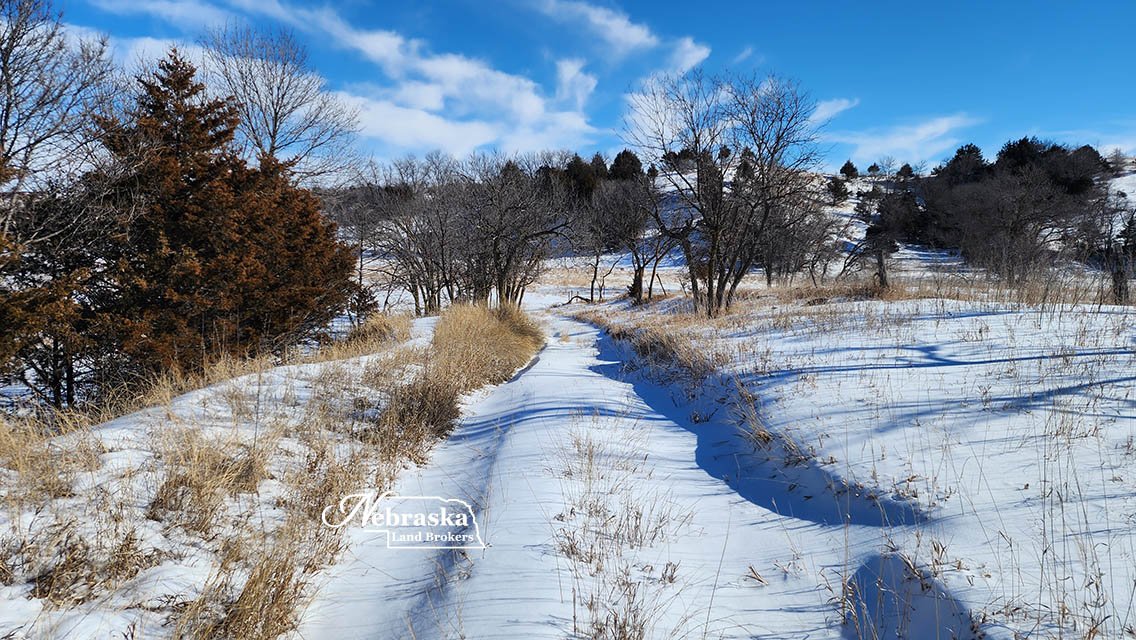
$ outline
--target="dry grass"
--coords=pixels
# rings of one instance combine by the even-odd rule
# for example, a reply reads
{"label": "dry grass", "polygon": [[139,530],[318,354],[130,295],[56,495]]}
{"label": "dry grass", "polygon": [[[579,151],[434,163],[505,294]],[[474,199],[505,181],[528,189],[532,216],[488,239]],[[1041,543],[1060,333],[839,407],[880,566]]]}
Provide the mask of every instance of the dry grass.
{"label": "dry grass", "polygon": [[[565,508],[551,519],[557,552],[565,558],[571,579],[571,594],[573,606],[572,637],[594,640],[641,640],[654,637],[686,637],[694,633],[692,612],[685,611],[674,629],[659,629],[661,615],[684,607],[683,592],[688,583],[675,562],[658,567],[642,561],[639,551],[688,535],[695,516],[692,511],[679,509],[669,493],[655,489],[644,450],[649,450],[646,431],[635,427],[626,430],[617,423],[573,432],[553,449],[550,466],[560,477]],[[595,415],[590,419],[598,422],[606,419]]]}
{"label": "dry grass", "polygon": [[[92,470],[99,465],[98,456],[102,451],[96,442],[89,437],[86,424],[69,415],[53,424],[46,424],[41,420],[33,418],[0,419],[0,470],[6,469],[16,474],[4,495],[11,509],[28,504],[43,504],[52,499],[72,495],[74,477],[79,472]],[[71,436],[64,441],[61,436]]]}
{"label": "dry grass", "polygon": [[224,355],[209,361],[201,372],[187,372],[179,370],[169,370],[145,380],[133,393],[121,392],[103,400],[97,410],[103,420],[108,420],[145,407],[168,405],[174,398],[190,391],[203,388],[241,376],[266,371],[276,364],[276,359],[271,354],[247,358],[239,358],[229,355]]}
{"label": "dry grass", "polygon": [[365,433],[368,442],[397,450],[395,456],[421,462],[434,441],[447,435],[460,414],[458,403],[462,395],[487,384],[497,384],[508,380],[516,370],[528,363],[544,341],[543,331],[519,310],[510,308],[494,310],[482,306],[460,305],[449,308],[439,319],[430,349],[419,354],[419,375],[388,390],[386,405],[375,425]]}
{"label": "dry grass", "polygon": [[436,375],[450,376],[459,392],[464,393],[486,384],[496,384],[506,381],[519,368],[526,364],[544,342],[543,332],[521,310],[510,307],[494,310],[482,306],[462,305],[450,308],[440,318],[436,327],[432,350],[434,367],[441,370]]}
{"label": "dry grass", "polygon": [[106,522],[106,529],[95,535],[82,531],[75,520],[56,517],[49,523],[24,536],[7,536],[0,538],[0,584],[11,585],[21,581],[30,584],[29,597],[43,600],[51,607],[64,608],[88,601],[103,593],[114,590],[144,569],[156,565],[163,555],[154,549],[145,547],[136,529],[125,523],[115,527]]}
{"label": "dry grass", "polygon": [[274,444],[271,439],[262,440],[255,445],[245,443],[235,438],[220,441],[208,440],[192,429],[183,429],[170,432],[162,432],[154,448],[167,475],[159,487],[147,510],[147,517],[167,524],[181,526],[200,534],[208,534],[218,523],[227,497],[255,491],[260,482],[268,476],[268,460]]}
{"label": "dry grass", "polygon": [[700,383],[713,374],[725,363],[724,355],[679,335],[676,325],[697,324],[708,320],[703,316],[692,314],[676,314],[668,316],[665,325],[622,323],[612,320],[610,316],[587,310],[575,316],[599,326],[615,340],[627,342],[639,357],[654,367],[657,373],[680,371],[694,383]]}
{"label": "dry grass", "polygon": [[[322,508],[363,485],[385,491],[406,461],[422,462],[433,444],[447,433],[460,414],[457,403],[461,395],[488,383],[501,382],[529,360],[543,341],[542,333],[525,315],[515,311],[494,311],[481,307],[455,307],[441,316],[430,349],[407,348],[394,350],[368,367],[362,377],[365,385],[382,396],[382,409],[362,434],[366,447],[345,458],[325,439],[316,438],[317,433],[353,431],[333,402],[355,393],[348,374],[333,367],[324,367],[303,422],[310,435],[292,434],[310,445],[305,461],[284,479],[290,489],[285,505],[289,520],[268,538],[234,536],[225,544],[227,561],[215,573],[205,591],[179,615],[175,637],[271,639],[296,628],[311,577],[341,552],[340,531],[319,526]],[[227,457],[203,452],[195,467],[215,470],[207,475],[231,479],[205,491],[210,498],[240,489],[231,469],[243,467]],[[242,572],[248,576],[238,587],[233,576]],[[390,332],[380,331],[378,341],[389,341]],[[355,409],[366,408],[367,402],[357,397]],[[194,458],[194,446],[180,448]]]}
{"label": "dry grass", "polygon": [[353,328],[348,334],[345,339],[327,344],[317,351],[298,358],[299,363],[325,362],[345,359],[377,353],[387,349],[392,345],[410,339],[411,317],[405,314],[375,314],[370,317],[360,326]]}
{"label": "dry grass", "polygon": [[[193,597],[167,593],[163,610],[176,638],[274,638],[295,628],[313,576],[342,552],[341,532],[321,525],[323,507],[362,487],[386,490],[408,462],[421,462],[458,419],[460,396],[486,384],[503,382],[530,359],[543,342],[541,330],[520,312],[462,306],[444,313],[431,347],[391,347],[410,336],[410,319],[404,316],[376,316],[346,339],[302,358],[319,366],[279,387],[279,376],[256,376],[222,385],[222,381],[270,370],[275,358],[221,359],[194,376],[171,371],[148,382],[144,391],[119,394],[92,412],[0,420],[0,493],[7,503],[11,530],[0,532],[0,584],[27,585],[29,596],[64,609],[109,595],[143,569],[170,558],[183,544],[214,559],[213,572]],[[152,404],[171,407],[157,427],[126,446],[145,450],[129,457],[131,466],[106,477],[107,488],[84,488],[100,470],[105,441],[90,427]],[[204,387],[202,414],[173,401],[185,391]],[[346,359],[378,354],[363,367]],[[77,499],[91,516],[79,516]],[[153,547],[156,530],[165,541]]]}
{"label": "dry grass", "polygon": [[822,304],[832,301],[869,300],[900,301],[904,300],[941,299],[974,302],[984,302],[1031,307],[1042,307],[1061,304],[1111,304],[1111,292],[1100,280],[1079,275],[1054,273],[1047,277],[1038,277],[1012,285],[978,274],[956,273],[943,273],[915,277],[895,276],[889,288],[881,288],[872,280],[853,278],[816,285],[776,285],[771,288],[749,289],[739,295],[743,303],[748,298],[773,298],[781,302],[803,302],[807,304]]}

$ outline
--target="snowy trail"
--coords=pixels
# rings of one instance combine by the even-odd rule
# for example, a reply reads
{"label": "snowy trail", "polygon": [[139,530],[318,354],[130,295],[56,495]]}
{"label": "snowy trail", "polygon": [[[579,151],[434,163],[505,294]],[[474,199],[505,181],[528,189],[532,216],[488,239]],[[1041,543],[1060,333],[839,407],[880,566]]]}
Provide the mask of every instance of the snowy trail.
{"label": "snowy trail", "polygon": [[[828,517],[821,500],[763,482],[761,463],[743,459],[730,448],[736,439],[725,415],[698,425],[690,421],[664,388],[641,381],[623,382],[617,349],[591,325],[555,317],[549,322],[549,343],[534,362],[511,381],[469,401],[453,435],[437,447],[427,466],[405,472],[395,491],[403,495],[433,495],[463,499],[473,505],[487,548],[480,550],[387,549],[384,534],[350,532],[347,556],[331,569],[297,636],[304,638],[561,638],[581,634],[590,626],[639,620],[650,637],[722,638],[727,637],[806,638],[851,637],[834,603],[841,592],[840,576],[872,569],[869,559],[879,557],[881,523],[857,515],[850,524]],[[589,609],[586,604],[592,595],[606,606]]]}

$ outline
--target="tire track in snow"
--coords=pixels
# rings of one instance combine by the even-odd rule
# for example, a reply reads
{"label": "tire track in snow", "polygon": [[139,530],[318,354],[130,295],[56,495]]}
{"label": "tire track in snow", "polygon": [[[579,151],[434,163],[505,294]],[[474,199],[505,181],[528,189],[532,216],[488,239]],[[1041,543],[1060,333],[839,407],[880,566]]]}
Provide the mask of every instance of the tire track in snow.
{"label": "tire track in snow", "polygon": [[[615,440],[643,432],[647,481],[633,489],[645,497],[664,491],[677,508],[694,514],[683,537],[636,551],[635,563],[676,563],[682,591],[666,597],[674,605],[651,613],[653,630],[686,629],[691,637],[841,637],[846,633],[833,602],[841,593],[841,576],[850,575],[880,550],[880,527],[782,515],[786,504],[767,509],[760,495],[771,485],[722,472],[723,448],[737,438],[735,428],[723,422],[692,425],[663,389],[642,380],[623,381],[621,354],[593,326],[559,317],[551,320],[552,338],[538,359],[512,380],[470,400],[453,435],[435,449],[427,466],[405,472],[395,490],[402,495],[435,495],[464,499],[475,507],[487,549],[462,552],[387,549],[381,535],[349,533],[349,554],[328,572],[326,585],[305,617],[300,638],[561,638],[569,636],[582,611],[572,597],[570,563],[557,551],[554,518],[569,507],[555,462],[572,432]],[[749,463],[734,456],[734,469],[746,469]],[[793,504],[793,513],[811,513],[801,505]]]}

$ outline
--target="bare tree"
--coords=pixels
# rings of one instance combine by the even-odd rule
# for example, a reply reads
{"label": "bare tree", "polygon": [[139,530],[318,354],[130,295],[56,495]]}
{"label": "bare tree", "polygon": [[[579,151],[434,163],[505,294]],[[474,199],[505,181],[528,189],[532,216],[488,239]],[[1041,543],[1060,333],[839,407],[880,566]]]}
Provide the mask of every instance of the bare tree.
{"label": "bare tree", "polygon": [[350,147],[358,128],[357,113],[326,89],[326,80],[311,68],[306,49],[286,30],[267,31],[230,24],[210,32],[202,39],[206,52],[206,69],[220,89],[236,99],[241,119],[237,132],[248,156],[271,156],[292,169],[297,179],[304,181],[323,177],[343,169],[350,158]]}
{"label": "bare tree", "polygon": [[894,156],[888,155],[883,155],[876,163],[880,169],[880,173],[886,177],[893,176],[896,170],[898,163]]}
{"label": "bare tree", "polygon": [[[606,222],[607,241],[612,247],[624,250],[630,258],[632,269],[632,281],[628,288],[628,294],[633,303],[639,304],[652,296],[655,272],[661,259],[674,247],[674,240],[656,228],[655,223],[662,198],[645,175],[626,180],[605,181],[598,186],[595,195],[595,207],[603,212],[603,218]],[[649,278],[645,282],[648,268],[652,269]]]}
{"label": "bare tree", "polygon": [[[733,156],[716,154],[728,141],[729,123],[722,105],[724,90],[720,81],[706,76],[701,69],[695,69],[684,75],[656,77],[648,82],[641,91],[631,95],[632,115],[627,124],[627,141],[638,149],[647,159],[663,168],[659,176],[674,193],[674,198],[656,211],[658,229],[682,248],[696,308],[704,306],[709,313],[715,312],[712,304],[703,304],[716,296],[702,293],[702,284],[714,282],[713,274],[708,271],[708,257],[716,254],[722,217],[719,211],[724,202],[721,176],[732,167]],[[693,167],[677,161],[685,157],[694,159]]]}
{"label": "bare tree", "polygon": [[477,248],[471,259],[474,276],[473,299],[487,300],[491,289],[496,291],[499,305],[517,305],[521,303],[526,289],[541,274],[544,259],[548,257],[553,238],[567,229],[568,185],[541,170],[563,161],[550,155],[526,155],[511,157],[494,155],[473,155],[461,168],[467,188],[462,213],[468,240]]}
{"label": "bare tree", "polygon": [[0,236],[12,244],[26,245],[65,232],[67,225],[55,218],[37,226],[21,225],[21,238],[12,237],[17,217],[28,203],[29,192],[41,190],[49,179],[56,179],[87,155],[78,151],[92,141],[90,114],[106,96],[104,89],[114,70],[107,56],[105,41],[92,42],[74,38],[66,30],[61,18],[47,0],[0,0],[0,92],[4,97],[0,105],[0,166],[6,167],[0,185],[6,196],[0,208]]}
{"label": "bare tree", "polygon": [[634,114],[628,123],[628,141],[667,169],[660,174],[675,195],[675,201],[660,210],[656,221],[660,230],[683,248],[696,305],[712,316],[729,306],[739,285],[759,259],[764,237],[776,230],[775,217],[791,222],[809,215],[817,188],[811,174],[819,162],[812,116],[816,104],[793,83],[779,78],[733,77],[709,78],[697,69],[685,75],[656,78],[632,98]]}

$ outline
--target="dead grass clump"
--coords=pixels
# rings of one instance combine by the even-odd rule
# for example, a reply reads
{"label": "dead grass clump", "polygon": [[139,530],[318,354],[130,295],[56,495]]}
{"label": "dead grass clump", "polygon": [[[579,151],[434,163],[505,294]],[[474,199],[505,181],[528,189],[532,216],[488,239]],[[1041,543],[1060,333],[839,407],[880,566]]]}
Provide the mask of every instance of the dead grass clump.
{"label": "dead grass clump", "polygon": [[431,351],[432,372],[436,376],[448,376],[458,393],[464,393],[484,385],[504,382],[518,369],[526,364],[543,343],[543,333],[521,310],[511,307],[494,310],[478,305],[457,305],[444,312],[436,326]]}
{"label": "dead grass clump", "polygon": [[329,343],[317,351],[302,358],[301,362],[321,362],[344,359],[373,354],[397,342],[409,340],[411,332],[411,317],[404,314],[375,314],[366,320],[362,325],[352,328],[344,340]]}
{"label": "dead grass clump", "polygon": [[[324,507],[335,502],[341,497],[356,490],[363,484],[368,467],[366,457],[360,452],[344,458],[336,457],[333,447],[323,446],[309,452],[302,466],[286,479],[288,484],[293,490],[288,499],[288,509],[291,514],[305,517],[313,523],[320,523]],[[377,485],[371,485],[383,490],[387,484],[387,479],[381,479]],[[319,482],[312,482],[311,478],[320,478]]]}
{"label": "dead grass clump", "polygon": [[428,349],[416,346],[403,346],[386,352],[368,362],[363,371],[361,378],[362,385],[376,391],[385,392],[393,385],[417,374],[419,369],[424,366],[427,358]]}
{"label": "dead grass clump", "polygon": [[[65,421],[47,418],[31,417],[11,420],[0,418],[0,468],[16,472],[6,496],[13,504],[31,503],[44,504],[49,500],[72,495],[74,479],[77,473],[98,468],[101,449],[85,430],[86,426],[69,418]],[[69,432],[74,434],[70,441],[65,442],[54,439]]]}
{"label": "dead grass clump", "polygon": [[133,528],[118,536],[118,531],[101,532],[94,536],[80,532],[75,521],[61,520],[52,523],[21,539],[12,537],[0,542],[0,584],[26,582],[32,586],[29,597],[44,600],[54,607],[66,607],[88,601],[100,594],[114,589],[146,568],[156,565],[162,555],[154,549],[143,549],[140,538]]}
{"label": "dead grass clump", "polygon": [[[387,460],[409,459],[418,462],[424,461],[426,452],[435,440],[447,436],[460,414],[459,403],[460,396],[484,385],[504,382],[531,359],[544,340],[543,332],[520,309],[508,308],[493,310],[483,306],[458,305],[445,310],[436,326],[431,346],[426,352],[417,352],[419,372],[409,381],[389,384],[385,391],[388,400],[373,426],[365,431],[364,441],[381,448]],[[391,379],[380,376],[370,382],[380,386]],[[404,371],[410,363],[396,359]]]}
{"label": "dead grass clump", "polygon": [[614,322],[607,317],[593,312],[586,312],[576,316],[600,327],[614,339],[629,344],[638,356],[660,371],[672,370],[677,366],[694,381],[701,382],[716,372],[723,361],[722,355],[696,346],[694,342],[681,336],[679,332],[667,327],[625,325]]}
{"label": "dead grass clump", "polygon": [[90,598],[94,590],[96,574],[90,545],[76,531],[72,523],[66,523],[49,528],[39,543],[33,542],[24,548],[29,560],[38,561],[39,566],[33,569],[34,574],[30,581],[33,585],[30,597],[44,599],[57,606],[80,603]]}
{"label": "dead grass clump", "polygon": [[[200,596],[184,605],[178,615],[172,637],[187,640],[267,640],[276,638],[296,628],[304,592],[315,566],[309,563],[314,544],[306,541],[306,533],[316,533],[309,528],[301,530],[285,525],[272,540],[263,540],[245,569],[224,565],[214,573]],[[240,573],[247,575],[243,583],[233,583]],[[241,541],[235,545],[257,544],[250,541]],[[235,558],[241,554],[231,554]]]}
{"label": "dead grass clump", "polygon": [[229,608],[214,633],[208,634],[210,638],[263,639],[273,639],[296,627],[296,614],[306,581],[301,576],[292,557],[282,554],[275,554],[265,558],[253,567],[248,579],[237,598]]}
{"label": "dead grass clump", "polygon": [[[342,530],[322,526],[321,515],[324,507],[345,494],[357,489],[367,467],[366,460],[360,455],[337,457],[330,442],[310,452],[303,466],[285,479],[289,488],[287,520],[275,531],[249,536],[238,534],[222,542],[222,561],[200,596],[185,605],[178,614],[173,637],[200,640],[230,639],[235,640],[270,640],[297,628],[308,586],[313,576],[333,560],[342,550]],[[311,482],[312,477],[320,477],[320,482]]]}
{"label": "dead grass clump", "polygon": [[406,436],[413,437],[415,432],[422,431],[424,436],[443,437],[448,434],[453,423],[460,415],[458,404],[459,393],[452,378],[446,373],[439,375],[432,375],[432,371],[427,371],[426,375],[406,384],[395,388],[389,399],[387,410],[383,412],[381,420],[390,423],[390,427],[400,427]]}
{"label": "dead grass clump", "polygon": [[268,477],[268,454],[270,442],[254,447],[238,442],[209,442],[194,430],[182,430],[166,436],[167,440],[159,443],[160,456],[170,469],[166,478],[159,487],[147,511],[148,518],[182,526],[189,530],[204,534],[211,531],[224,505],[225,498],[240,493],[254,492],[260,481]]}
{"label": "dead grass clump", "polygon": [[101,402],[103,419],[111,419],[145,407],[168,405],[179,395],[242,376],[265,371],[276,365],[276,358],[270,354],[242,358],[227,353],[209,360],[201,371],[189,372],[174,368],[154,375],[137,387],[137,392],[133,394],[119,392]]}

